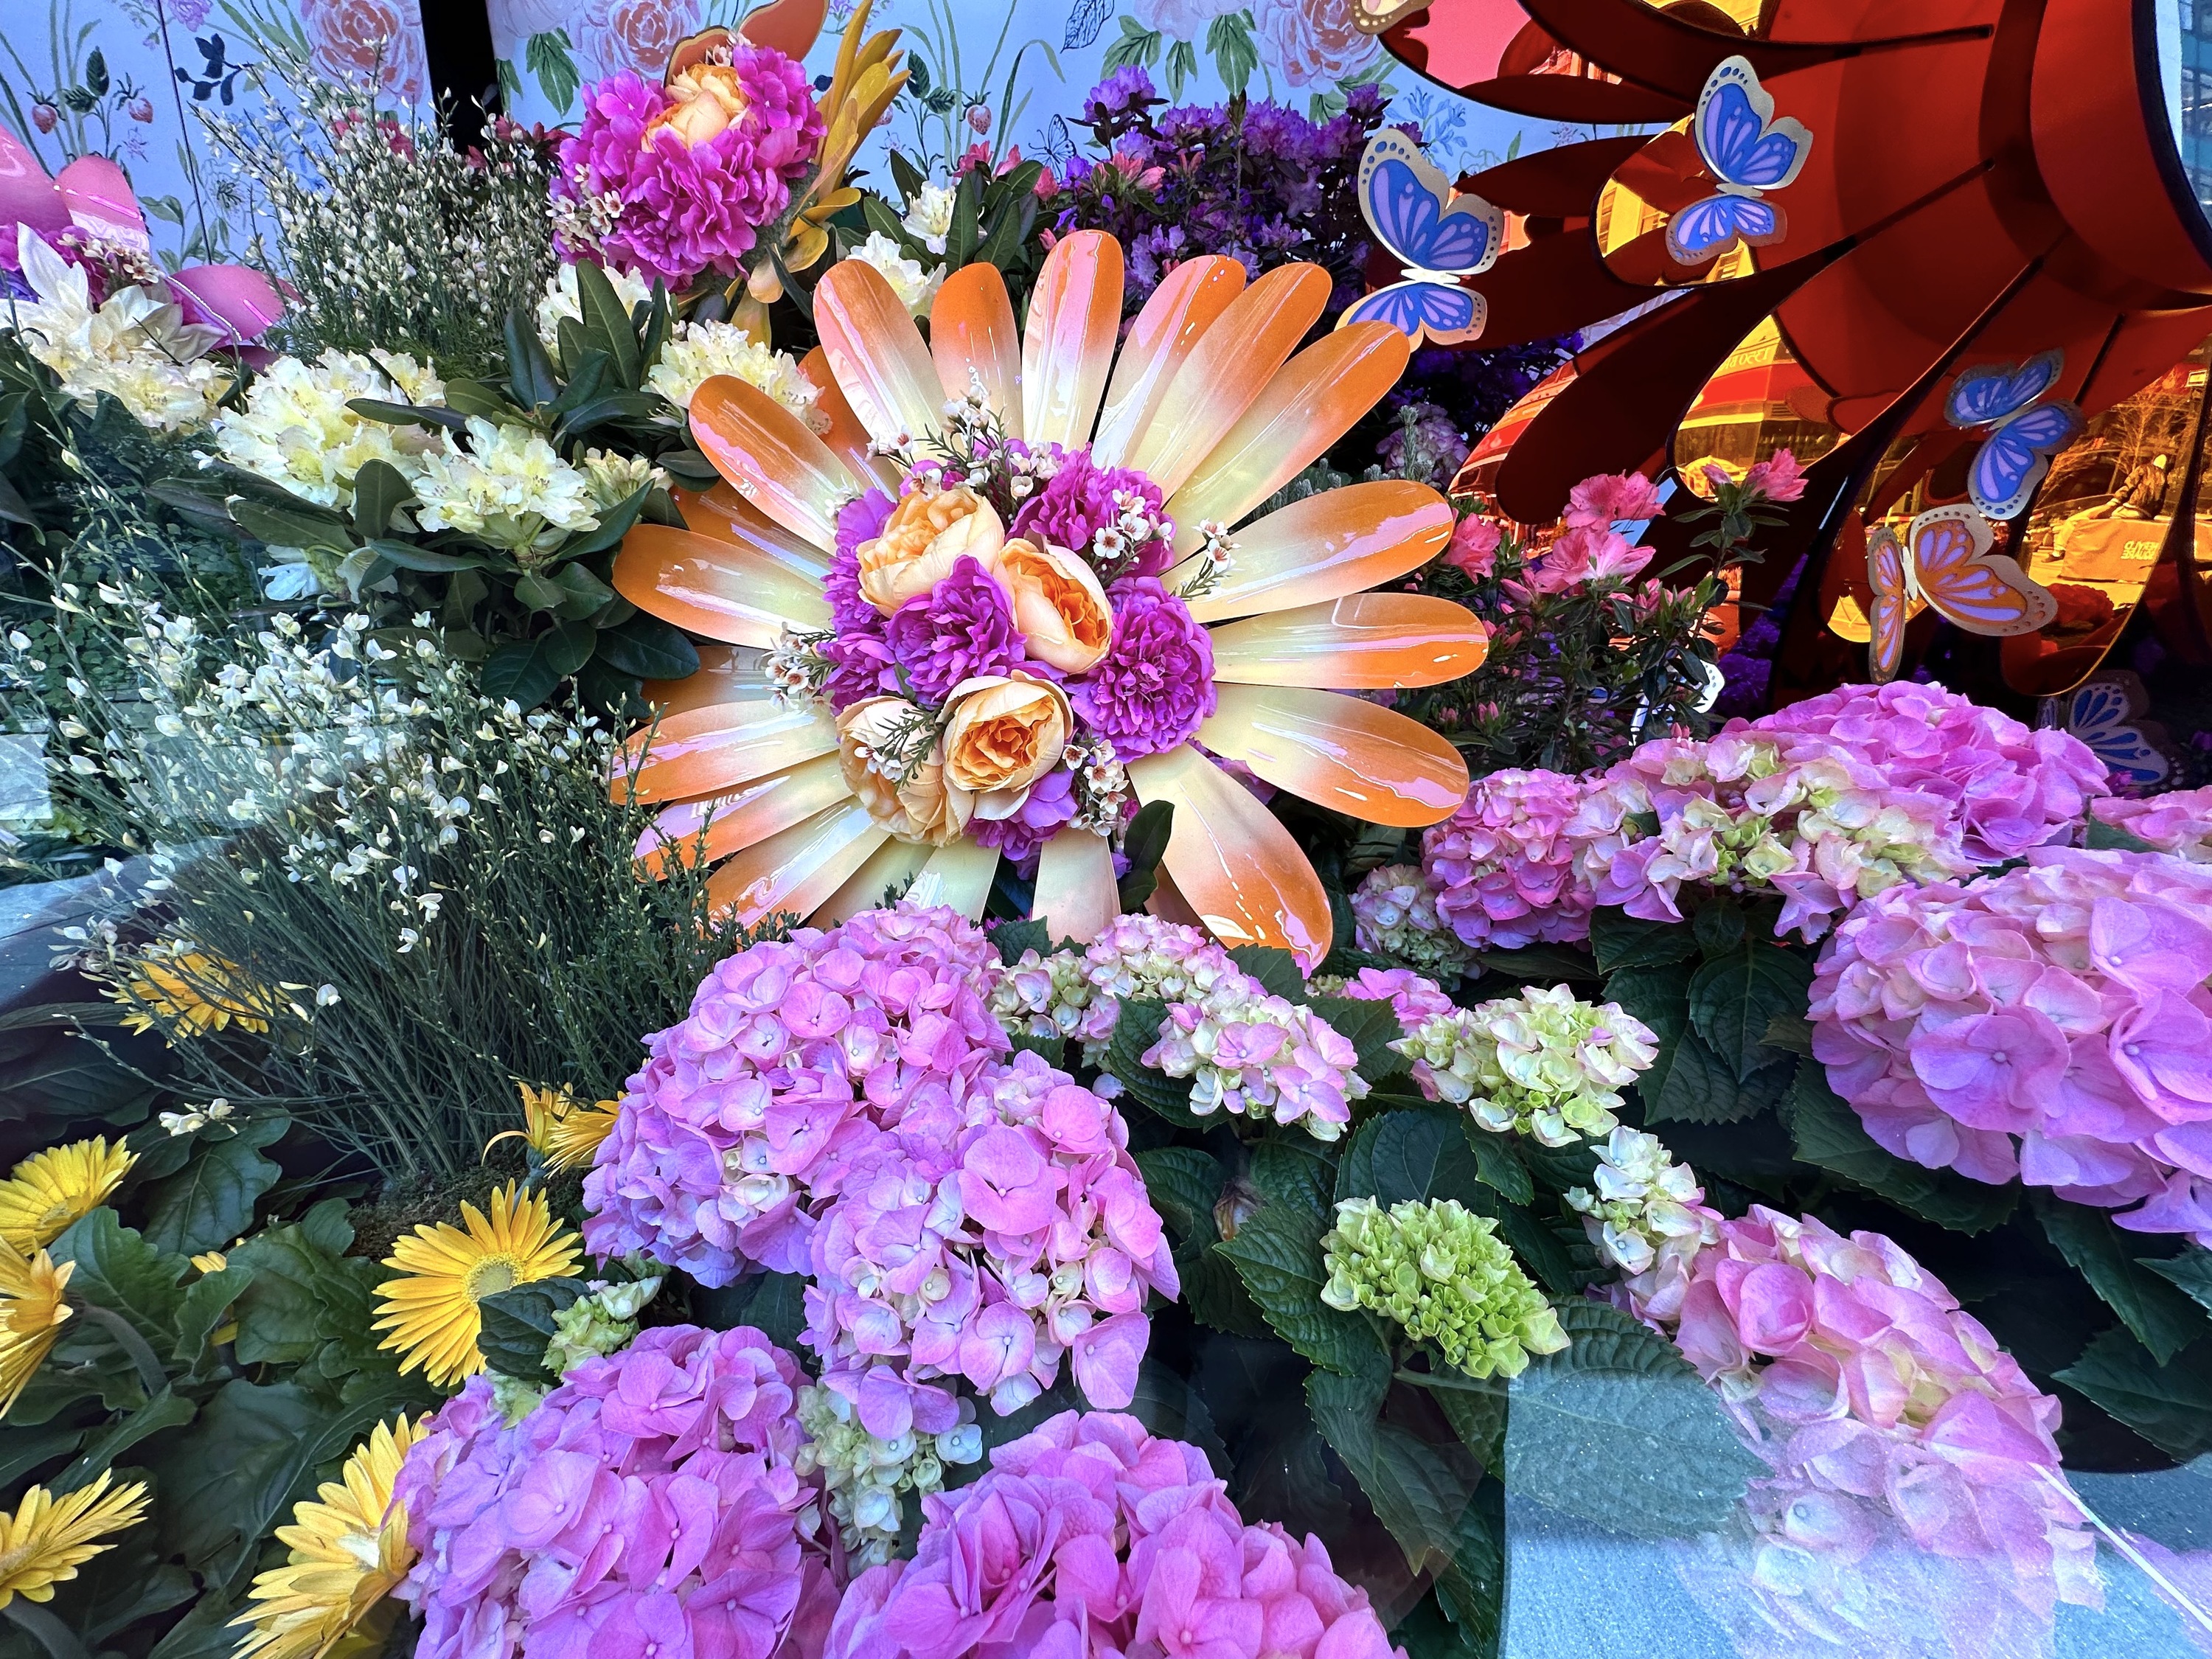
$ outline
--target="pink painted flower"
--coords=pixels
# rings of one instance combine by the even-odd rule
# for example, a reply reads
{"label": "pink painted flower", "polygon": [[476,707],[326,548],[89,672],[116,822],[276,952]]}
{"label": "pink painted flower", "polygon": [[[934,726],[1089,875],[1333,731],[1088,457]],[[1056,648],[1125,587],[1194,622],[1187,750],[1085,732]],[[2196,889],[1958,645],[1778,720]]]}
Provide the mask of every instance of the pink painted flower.
{"label": "pink painted flower", "polygon": [[299,20],[308,43],[311,62],[319,73],[335,81],[371,82],[386,95],[409,104],[422,102],[428,92],[428,73],[418,0],[298,0]]}
{"label": "pink painted flower", "polygon": [[1245,1525],[1198,1449],[1151,1435],[1131,1416],[1065,1413],[991,1454],[992,1469],[969,1487],[927,1498],[915,1558],[871,1568],[853,1583],[830,1633],[823,1659],[1103,1658],[1121,1655],[1204,1659],[1388,1659],[1395,1651],[1364,1592],[1340,1577],[1318,1539],[1296,1542],[1277,1525]]}
{"label": "pink painted flower", "polygon": [[1742,483],[1746,492],[1775,502],[1793,502],[1802,498],[1805,490],[1805,470],[1788,448],[1779,449],[1770,459],[1753,464],[1747,470]]}
{"label": "pink painted flower", "polygon": [[1662,510],[1656,483],[1638,472],[1612,475],[1596,475],[1585,478],[1572,488],[1563,521],[1568,527],[1607,529],[1615,523],[1649,520]]}

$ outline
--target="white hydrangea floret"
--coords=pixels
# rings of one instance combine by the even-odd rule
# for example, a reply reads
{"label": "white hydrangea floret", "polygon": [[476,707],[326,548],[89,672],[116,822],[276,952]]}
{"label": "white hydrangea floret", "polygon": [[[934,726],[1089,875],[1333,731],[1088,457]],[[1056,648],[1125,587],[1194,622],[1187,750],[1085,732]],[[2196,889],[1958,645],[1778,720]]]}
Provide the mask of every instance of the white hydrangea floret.
{"label": "white hydrangea floret", "polygon": [[798,1415],[809,1438],[799,1449],[793,1465],[799,1476],[822,1473],[832,1517],[838,1522],[846,1550],[863,1566],[888,1560],[899,1539],[903,1520],[902,1494],[910,1491],[926,1496],[944,1487],[945,1466],[972,1464],[982,1457],[982,1442],[973,1400],[960,1398],[955,1427],[933,1436],[908,1430],[890,1441],[876,1437],[860,1421],[854,1402],[832,1387],[807,1385],[798,1390]]}
{"label": "white hydrangea floret", "polygon": [[1675,1162],[1658,1137],[1626,1126],[1617,1126],[1598,1150],[1590,1188],[1577,1188],[1566,1192],[1564,1201],[1583,1218],[1585,1230],[1607,1261],[1632,1276],[1648,1273],[1665,1249],[1685,1242],[1692,1255],[1699,1243],[1717,1242],[1717,1226],[1702,1203],[1704,1193],[1690,1167]]}
{"label": "white hydrangea floret", "polygon": [[431,530],[451,529],[480,538],[514,554],[520,563],[529,566],[574,533],[595,528],[599,523],[586,474],[563,460],[543,435],[529,427],[495,423],[478,416],[468,419],[466,447],[447,433],[441,450],[425,455],[416,486],[422,527]]}
{"label": "white hydrangea floret", "polygon": [[1623,1089],[1656,1059],[1657,1036],[1616,1005],[1582,1003],[1562,984],[1436,1016],[1391,1046],[1413,1060],[1415,1081],[1429,1098],[1467,1107],[1478,1125],[1494,1133],[1524,1133],[1547,1146],[1562,1146],[1608,1133],[1615,1127]]}

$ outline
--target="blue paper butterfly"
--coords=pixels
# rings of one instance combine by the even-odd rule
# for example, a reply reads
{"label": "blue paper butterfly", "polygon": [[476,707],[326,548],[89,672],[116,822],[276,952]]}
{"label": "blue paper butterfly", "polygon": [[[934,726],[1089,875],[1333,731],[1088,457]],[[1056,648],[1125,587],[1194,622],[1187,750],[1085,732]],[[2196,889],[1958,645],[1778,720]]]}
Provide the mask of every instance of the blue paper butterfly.
{"label": "blue paper butterfly", "polygon": [[1364,297],[1341,313],[1339,327],[1355,321],[1382,320],[1401,330],[1418,346],[1424,338],[1443,345],[1472,341],[1481,334],[1486,317],[1486,301],[1458,281],[1489,270],[1502,250],[1504,216],[1496,206],[1473,195],[1454,195],[1445,178],[1401,131],[1385,127],[1370,138],[1363,156],[1358,181],[1360,208],[1372,234],[1403,269],[1404,278]]}
{"label": "blue paper butterfly", "polygon": [[1774,104],[1747,59],[1733,56],[1716,66],[1701,90],[1691,130],[1700,157],[1718,185],[1718,194],[1700,199],[1673,215],[1666,229],[1669,256],[1682,264],[1703,264],[1738,240],[1753,246],[1779,241],[1786,234],[1786,219],[1780,207],[1762,198],[1762,192],[1785,187],[1796,179],[1808,156],[1813,136],[1800,122],[1774,116]]}
{"label": "blue paper butterfly", "polygon": [[2124,682],[2100,677],[2086,682],[2074,692],[2069,702],[2066,723],[2068,731],[2088,746],[2119,781],[2141,786],[2158,783],[2168,776],[2171,763],[2131,720],[2136,711],[2136,702]]}
{"label": "blue paper butterfly", "polygon": [[2039,401],[2057,385],[2063,372],[2063,353],[2057,350],[2041,353],[2022,363],[1980,365],[1960,372],[1945,400],[1945,418],[1954,427],[1995,426],[1970,465],[1967,481],[1971,500],[1992,520],[2009,520],[2026,506],[2057,453],[2080,429],[2083,420],[2076,405],[2062,400]]}

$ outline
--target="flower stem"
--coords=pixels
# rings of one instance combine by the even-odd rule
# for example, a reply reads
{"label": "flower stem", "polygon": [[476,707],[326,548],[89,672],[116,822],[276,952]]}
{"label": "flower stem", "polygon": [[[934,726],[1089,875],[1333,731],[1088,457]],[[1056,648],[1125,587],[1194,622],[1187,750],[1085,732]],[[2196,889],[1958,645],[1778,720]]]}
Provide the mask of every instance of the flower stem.
{"label": "flower stem", "polygon": [[101,1328],[125,1352],[137,1368],[149,1400],[168,1386],[167,1371],[152,1349],[128,1320],[112,1310],[89,1304],[72,1304],[78,1315]]}
{"label": "flower stem", "polygon": [[88,1659],[85,1649],[76,1637],[52,1612],[18,1595],[11,1599],[0,1612],[41,1644],[52,1659]]}

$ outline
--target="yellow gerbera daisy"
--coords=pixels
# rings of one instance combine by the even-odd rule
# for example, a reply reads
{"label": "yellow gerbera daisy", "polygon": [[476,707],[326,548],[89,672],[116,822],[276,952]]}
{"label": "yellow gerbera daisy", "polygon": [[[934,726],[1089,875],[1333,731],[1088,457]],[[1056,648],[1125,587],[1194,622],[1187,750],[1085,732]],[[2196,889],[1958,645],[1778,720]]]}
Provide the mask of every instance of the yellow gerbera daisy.
{"label": "yellow gerbera daisy", "polygon": [[270,994],[252,982],[237,965],[203,951],[173,945],[155,946],[137,961],[136,975],[106,994],[131,1008],[123,1017],[124,1024],[140,1032],[160,1028],[167,1035],[198,1036],[210,1030],[222,1030],[234,1022],[245,1031],[267,1032],[273,1007]]}
{"label": "yellow gerbera daisy", "polygon": [[0,1239],[25,1255],[46,1245],[77,1220],[106,1201],[137,1159],[119,1140],[112,1146],[102,1137],[40,1152],[21,1162],[0,1187]]}
{"label": "yellow gerbera daisy", "polygon": [[74,1262],[56,1265],[43,1249],[27,1257],[0,1243],[0,1417],[10,1409],[57,1341],[61,1327],[73,1314],[64,1299],[65,1287],[76,1267]]}
{"label": "yellow gerbera daisy", "polygon": [[316,1498],[296,1504],[291,1525],[277,1528],[274,1536],[291,1551],[288,1565],[258,1574],[250,1595],[256,1606],[231,1624],[252,1626],[232,1659],[321,1659],[375,1612],[407,1571],[416,1553],[408,1543],[409,1511],[392,1498],[395,1481],[408,1449],[420,1432],[403,1414],[389,1425],[380,1425],[347,1458],[340,1481],[320,1484]]}
{"label": "yellow gerbera daisy", "polygon": [[526,1127],[520,1133],[542,1156],[550,1170],[559,1172],[588,1163],[615,1127],[619,1103],[614,1100],[601,1100],[586,1107],[564,1087],[538,1089],[524,1083],[519,1085]]}
{"label": "yellow gerbera daisy", "polygon": [[386,1280],[380,1290],[381,1316],[374,1328],[390,1331],[380,1346],[404,1351],[403,1374],[422,1364],[433,1382],[447,1387],[485,1367],[477,1342],[481,1328],[480,1301],[516,1285],[565,1275],[578,1262],[580,1242],[575,1233],[554,1223],[544,1195],[518,1198],[514,1182],[492,1194],[489,1220],[472,1205],[462,1206],[463,1229],[443,1223],[416,1227],[413,1237],[400,1240],[385,1264],[409,1276]]}
{"label": "yellow gerbera daisy", "polygon": [[75,1578],[79,1565],[112,1546],[93,1540],[135,1525],[143,1516],[146,1500],[145,1486],[136,1481],[108,1493],[112,1474],[104,1471],[94,1484],[57,1499],[43,1486],[32,1486],[12,1516],[0,1512],[0,1608],[4,1608],[17,1594],[37,1603],[52,1600],[54,1584]]}

